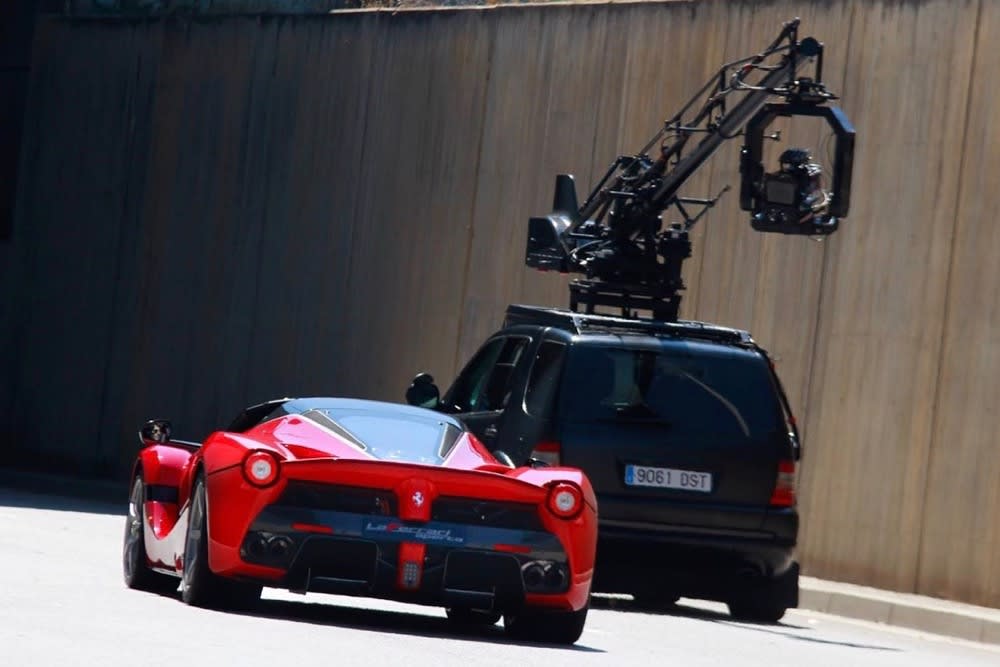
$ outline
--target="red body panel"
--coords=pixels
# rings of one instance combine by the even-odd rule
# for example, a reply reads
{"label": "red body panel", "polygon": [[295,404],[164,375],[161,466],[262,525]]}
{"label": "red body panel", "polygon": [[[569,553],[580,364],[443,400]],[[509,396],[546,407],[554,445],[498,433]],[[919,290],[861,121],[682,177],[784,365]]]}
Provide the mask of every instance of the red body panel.
{"label": "red body panel", "polygon": [[[273,586],[282,580],[285,570],[244,562],[239,550],[255,517],[280,497],[291,480],[370,488],[395,493],[401,521],[428,522],[434,501],[441,496],[535,504],[544,529],[559,540],[567,556],[571,573],[568,591],[557,594],[527,594],[528,605],[569,610],[579,609],[587,604],[594,564],[597,529],[596,498],[585,475],[575,468],[508,468],[502,465],[470,434],[463,435],[441,465],[424,465],[381,460],[315,422],[289,414],[240,433],[218,431],[210,435],[199,449],[152,443],[142,451],[137,462],[147,486],[176,488],[176,502],[152,501],[145,504],[147,517],[146,548],[151,565],[163,570],[182,569],[189,497],[195,475],[203,470],[206,481],[210,569],[219,575],[254,579]],[[265,489],[251,485],[244,476],[241,463],[249,450],[271,450],[281,460],[277,482]],[[572,520],[561,519],[547,509],[548,485],[555,481],[570,481],[581,488],[585,502],[584,510]],[[401,546],[400,561],[423,554],[424,545],[406,542]],[[308,532],[332,533],[327,526],[306,527]]]}
{"label": "red body panel", "polygon": [[[165,445],[155,445],[143,449],[140,453],[136,468],[142,470],[144,481],[147,487],[164,487],[170,489],[181,489],[188,480],[193,462],[191,450]],[[173,502],[163,500],[153,501],[147,500],[144,504],[147,532],[147,547],[153,547],[153,551],[146,551],[154,567],[175,568],[174,554],[170,550],[158,548],[174,529],[179,516],[181,500],[178,493]]]}

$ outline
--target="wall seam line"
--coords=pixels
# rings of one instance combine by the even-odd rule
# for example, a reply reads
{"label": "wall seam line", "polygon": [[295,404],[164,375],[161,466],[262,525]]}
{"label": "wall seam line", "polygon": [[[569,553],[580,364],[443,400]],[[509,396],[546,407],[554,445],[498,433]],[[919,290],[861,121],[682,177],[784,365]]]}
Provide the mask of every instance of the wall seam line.
{"label": "wall seam line", "polygon": [[[821,327],[823,326],[824,296],[827,283],[827,276],[829,264],[830,244],[826,243],[821,257],[820,278],[818,288],[816,304],[813,320],[813,342],[812,351],[808,360],[809,368],[806,374],[806,381],[803,394],[803,405],[808,406],[811,398],[817,365],[817,359],[820,347],[819,342]],[[841,79],[846,88],[852,52],[853,30],[849,30]],[[800,436],[803,443],[807,440],[808,428],[808,420],[802,420]],[[852,27],[856,17],[857,3],[852,1],[848,23]]]}
{"label": "wall seam line", "polygon": [[[962,207],[962,199],[959,195],[966,167],[964,152],[959,167],[957,181],[959,190],[956,192],[948,261],[944,285],[944,305],[942,317],[942,328],[938,344],[937,359],[937,367],[934,386],[934,395],[931,406],[931,424],[924,468],[923,492],[919,495],[920,509],[917,514],[920,518],[916,546],[914,577],[911,587],[912,592],[918,592],[924,563],[923,556],[926,522],[924,511],[927,505],[927,495],[930,489],[930,473],[934,460],[935,442],[940,420],[940,411],[944,357],[949,336],[947,328],[951,309],[951,286],[953,281],[956,249],[961,221],[959,214]],[[983,10],[983,0],[979,0],[977,4],[975,26],[972,44],[972,52],[967,78],[967,87],[961,145],[963,149],[968,145],[971,110],[975,88],[974,83],[978,62],[979,47]]]}
{"label": "wall seam line", "polygon": [[[102,466],[102,460],[105,419],[114,363],[114,351],[118,338],[115,326],[120,308],[122,269],[122,250],[129,223],[128,215],[129,199],[132,194],[131,182],[134,177],[136,130],[136,97],[140,92],[142,69],[142,46],[138,46],[134,64],[134,77],[132,81],[134,88],[130,91],[124,116],[128,126],[123,159],[123,185],[120,203],[120,212],[121,216],[118,220],[118,232],[116,236],[116,249],[114,253],[113,290],[108,316],[109,331],[106,343],[105,360],[100,387],[100,395],[97,413],[97,431],[95,441],[96,464],[98,468]],[[136,40],[134,27],[131,41],[134,46]]]}
{"label": "wall seam line", "polygon": [[459,365],[461,354],[467,313],[466,300],[468,295],[469,277],[472,262],[471,257],[476,230],[475,217],[482,178],[481,169],[483,148],[487,124],[487,112],[492,89],[491,85],[497,39],[497,23],[492,19],[489,27],[490,41],[487,59],[484,86],[480,110],[480,128],[477,144],[474,171],[476,175],[469,209],[469,230],[466,244],[459,302],[459,314],[452,368],[453,375],[457,375],[461,369]]}

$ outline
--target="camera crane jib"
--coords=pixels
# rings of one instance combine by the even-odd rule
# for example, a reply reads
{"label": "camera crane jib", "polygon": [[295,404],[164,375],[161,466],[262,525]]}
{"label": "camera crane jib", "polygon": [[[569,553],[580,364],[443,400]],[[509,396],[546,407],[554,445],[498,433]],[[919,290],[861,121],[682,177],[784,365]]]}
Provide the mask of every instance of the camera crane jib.
{"label": "camera crane jib", "polygon": [[[617,157],[580,207],[572,175],[557,175],[552,214],[530,218],[525,263],[532,268],[584,274],[570,283],[570,308],[591,313],[599,306],[618,308],[623,316],[633,316],[636,310],[650,311],[654,320],[677,320],[683,286],[681,263],[691,255],[689,230],[729,187],[712,198],[681,197],[678,190],[725,141],[742,135],[740,207],[751,212],[751,227],[757,231],[825,237],[837,230],[849,207],[855,131],[842,110],[825,104],[836,98],[822,83],[823,45],[813,38],[798,39],[799,18],[786,23],[775,40],[759,54],[726,64],[673,117],[669,118],[637,155]],[[779,116],[807,116],[825,119],[836,135],[831,189],[823,189],[822,170],[806,149],[792,148],[781,154],[779,170],[768,174],[762,165],[763,139],[780,139],[780,133],[765,137],[764,130]],[[673,206],[684,220],[662,229],[662,212]],[[812,78],[798,75],[799,68],[810,62],[814,65]],[[659,154],[654,160],[648,153],[659,143]],[[703,137],[687,151],[696,134]],[[701,207],[693,217],[687,207]]]}

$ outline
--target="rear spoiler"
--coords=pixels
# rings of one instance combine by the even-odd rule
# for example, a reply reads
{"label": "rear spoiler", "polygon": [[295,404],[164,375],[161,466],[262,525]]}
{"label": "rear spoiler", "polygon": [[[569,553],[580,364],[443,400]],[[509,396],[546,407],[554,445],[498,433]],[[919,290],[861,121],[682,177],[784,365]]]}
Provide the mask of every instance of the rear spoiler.
{"label": "rear spoiler", "polygon": [[458,495],[470,498],[495,499],[501,489],[507,499],[514,502],[538,503],[543,502],[547,494],[547,489],[537,484],[489,469],[485,470],[466,470],[408,463],[397,463],[380,460],[365,461],[330,458],[282,461],[282,476],[287,479],[354,485],[361,479],[365,487],[392,490],[410,478],[423,477],[432,484],[439,483],[449,485],[449,495]]}

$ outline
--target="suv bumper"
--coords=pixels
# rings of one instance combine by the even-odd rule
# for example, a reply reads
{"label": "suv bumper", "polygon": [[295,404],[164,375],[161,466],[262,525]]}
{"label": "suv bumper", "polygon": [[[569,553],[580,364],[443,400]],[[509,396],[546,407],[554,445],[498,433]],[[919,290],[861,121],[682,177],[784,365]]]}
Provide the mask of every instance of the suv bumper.
{"label": "suv bumper", "polygon": [[794,556],[798,517],[790,511],[786,516],[769,517],[762,529],[753,531],[695,528],[659,524],[651,525],[625,521],[607,520],[600,521],[594,590],[605,592],[633,592],[654,586],[684,596],[724,600],[730,597],[734,589],[742,589],[786,575],[797,566]]}

